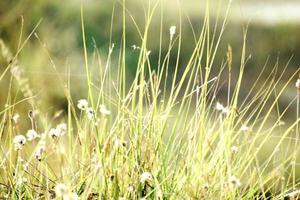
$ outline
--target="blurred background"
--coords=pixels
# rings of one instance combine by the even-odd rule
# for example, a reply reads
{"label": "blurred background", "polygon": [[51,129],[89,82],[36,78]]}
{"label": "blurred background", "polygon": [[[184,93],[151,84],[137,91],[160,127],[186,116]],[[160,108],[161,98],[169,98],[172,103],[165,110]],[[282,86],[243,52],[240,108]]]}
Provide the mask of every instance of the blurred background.
{"label": "blurred background", "polygon": [[[19,44],[19,38],[23,23],[23,29],[22,42],[27,38],[37,24],[41,21],[36,30],[38,38],[32,35],[18,56],[19,63],[26,77],[37,95],[50,110],[54,108],[59,109],[65,107],[66,102],[63,91],[63,86],[56,76],[64,77],[67,67],[70,67],[74,97],[76,99],[86,96],[84,62],[80,14],[80,0],[53,0],[49,1],[39,0],[1,0],[0,5],[0,37],[13,54],[17,52]],[[226,31],[220,45],[220,50],[217,55],[216,65],[220,65],[226,58],[226,51],[229,44],[233,50],[234,70],[238,71],[243,39],[243,30],[249,23],[247,41],[247,56],[252,55],[247,65],[244,82],[245,94],[267,61],[268,73],[278,63],[279,72],[289,62],[285,77],[286,79],[299,67],[300,57],[300,1],[264,0],[233,0]],[[169,40],[169,27],[173,25],[179,26],[179,11],[181,8],[183,40],[181,63],[183,67],[192,52],[194,45],[191,24],[196,33],[200,33],[206,8],[203,0],[163,0],[154,17],[151,27],[149,40],[152,60],[157,62],[159,49],[159,30],[161,17],[163,14],[163,48],[167,49]],[[86,37],[89,54],[92,58],[95,47],[99,48],[100,56],[105,60],[108,52],[110,39],[115,45],[115,49],[119,48],[121,43],[122,23],[122,1],[104,0],[84,0],[84,6]],[[128,80],[133,77],[135,70],[138,53],[132,50],[131,45],[140,45],[140,40],[133,22],[128,15],[131,14],[139,27],[143,30],[148,3],[146,0],[126,0],[127,13],[127,60]],[[211,6],[210,13],[213,26],[218,16],[222,19],[225,13],[227,2],[223,1],[223,6],[219,7],[218,1],[210,1]],[[292,83],[282,99],[282,105],[287,105],[296,94],[294,86]],[[4,106],[7,94],[8,85],[2,81],[0,88],[0,105]],[[7,63],[0,52],[0,71],[4,71]],[[115,10],[112,33],[110,31],[113,7]],[[54,62],[60,74],[56,74],[53,68]],[[91,67],[96,69],[97,65],[91,62]],[[170,62],[175,62],[175,52]],[[4,81],[10,82],[8,75]],[[150,3],[156,2],[151,0]]]}

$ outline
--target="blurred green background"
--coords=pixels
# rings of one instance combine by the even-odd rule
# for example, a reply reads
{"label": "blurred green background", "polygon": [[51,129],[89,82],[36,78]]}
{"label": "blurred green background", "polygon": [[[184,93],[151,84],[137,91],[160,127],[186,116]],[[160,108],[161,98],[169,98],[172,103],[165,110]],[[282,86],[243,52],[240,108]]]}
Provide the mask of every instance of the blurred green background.
{"label": "blurred green background", "polygon": [[[40,20],[42,20],[36,31],[41,42],[46,44],[46,49],[33,35],[28,41],[18,56],[20,65],[38,97],[43,101],[43,105],[52,106],[56,108],[65,108],[66,102],[63,91],[63,85],[59,82],[51,64],[51,59],[57,67],[62,78],[68,66],[71,70],[72,80],[72,89],[76,91],[73,95],[75,99],[86,96],[80,13],[80,0],[53,0],[49,1],[39,0],[1,0],[0,5],[0,36],[12,52],[16,54],[23,19],[24,24],[22,42],[27,37]],[[242,48],[243,28],[249,23],[247,42],[247,54],[252,56],[247,65],[244,82],[245,94],[268,59],[268,71],[272,69],[277,61],[279,70],[283,69],[287,62],[291,58],[285,78],[286,78],[297,69],[300,58],[300,3],[296,1],[286,1],[274,0],[264,1],[244,0],[242,1],[234,1],[230,12],[229,21],[216,58],[216,65],[220,65],[226,58],[227,45],[231,44],[233,51],[234,69],[237,73]],[[180,63],[183,68],[192,51],[194,46],[191,26],[188,17],[196,33],[201,31],[205,7],[204,1],[187,0],[181,1],[163,0],[152,22],[149,41],[150,41],[151,59],[153,63],[157,63],[159,48],[159,30],[161,15],[163,10],[163,47],[167,48],[169,40],[169,26],[174,25],[179,26],[179,10],[181,9],[183,40],[181,59]],[[115,12],[113,24],[112,40],[118,50],[121,43],[122,21],[122,1],[104,0],[85,0],[84,5],[86,36],[89,54],[92,58],[95,47],[99,48],[101,56],[105,60],[109,47],[112,11],[115,7]],[[133,16],[138,26],[143,30],[148,3],[146,0],[126,0],[126,6],[128,10],[126,26],[127,40],[127,63],[128,79],[132,78],[135,71],[138,54],[132,50],[131,45],[140,45],[140,40],[129,14]],[[292,83],[282,99],[282,105],[287,105],[296,94]],[[219,9],[217,1],[210,1],[211,23],[214,25]],[[0,104],[4,106],[7,94],[7,85],[2,80]],[[0,71],[4,71],[8,63],[0,56]],[[220,19],[224,16],[226,1],[223,1],[223,5],[220,9]],[[176,52],[171,56],[171,63],[175,62]],[[91,67],[97,70],[97,65],[91,62]],[[151,5],[156,1],[150,0]],[[9,76],[4,81],[9,81]]]}

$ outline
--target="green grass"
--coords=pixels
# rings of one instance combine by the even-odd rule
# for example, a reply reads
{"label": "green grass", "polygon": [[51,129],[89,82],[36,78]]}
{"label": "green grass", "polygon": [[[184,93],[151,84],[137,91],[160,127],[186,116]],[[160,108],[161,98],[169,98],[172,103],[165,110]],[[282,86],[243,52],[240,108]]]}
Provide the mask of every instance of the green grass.
{"label": "green grass", "polygon": [[[298,70],[287,80],[283,80],[282,75],[278,74],[278,66],[274,67],[267,78],[263,78],[264,68],[246,96],[242,98],[240,94],[244,87],[242,81],[248,77],[244,70],[249,59],[246,50],[247,27],[244,27],[244,39],[241,48],[240,66],[232,66],[232,51],[230,45],[223,62],[219,66],[215,60],[227,23],[227,19],[230,9],[230,2],[226,8],[225,16],[220,17],[216,22],[210,19],[210,9],[209,0],[206,6],[206,13],[200,34],[193,32],[194,47],[187,63],[182,64],[180,59],[182,43],[181,23],[169,38],[163,38],[162,33],[169,30],[161,19],[159,43],[163,40],[169,40],[169,49],[161,49],[156,63],[151,62],[148,36],[153,16],[160,13],[160,1],[150,3],[145,12],[145,26],[141,28],[136,23],[123,0],[122,20],[123,32],[119,45],[111,43],[105,61],[97,48],[90,57],[86,45],[83,4],[81,10],[82,30],[87,92],[81,99],[86,99],[88,106],[82,101],[78,108],[78,99],[74,99],[69,66],[65,77],[57,76],[68,103],[66,112],[57,111],[53,115],[43,109],[43,100],[38,98],[24,73],[18,74],[22,67],[18,60],[18,56],[35,30],[23,42],[20,35],[19,49],[16,54],[12,54],[3,42],[0,43],[1,51],[8,64],[0,77],[0,81],[8,87],[5,108],[1,111],[0,196],[10,199],[76,199],[75,196],[81,199],[250,199],[281,199],[299,188],[297,159],[299,150],[298,139],[298,109],[299,105],[298,92],[295,87],[295,97],[286,108],[279,107],[279,102],[286,89],[297,80]],[[138,51],[139,55],[137,62],[135,78],[132,82],[126,79],[126,56],[131,45],[126,42],[126,25],[130,21],[135,24],[140,39]],[[27,122],[26,129],[34,129],[40,136],[22,145],[16,141],[16,135],[27,135],[21,132],[20,126]],[[16,118],[18,104],[26,104],[32,110],[27,117]],[[297,110],[292,110],[297,118],[291,122],[282,123],[286,112],[291,112],[290,107],[297,102]],[[48,56],[54,70],[58,73],[57,68],[44,42],[35,34]],[[176,62],[170,62],[170,55],[175,53],[177,57]],[[99,77],[93,79],[92,72],[99,70]],[[234,67],[239,67],[239,74],[231,74]],[[179,10],[179,22],[183,16]],[[9,76],[8,81],[4,82],[4,78]],[[112,20],[116,14],[113,9]],[[66,130],[61,124],[67,125]]]}

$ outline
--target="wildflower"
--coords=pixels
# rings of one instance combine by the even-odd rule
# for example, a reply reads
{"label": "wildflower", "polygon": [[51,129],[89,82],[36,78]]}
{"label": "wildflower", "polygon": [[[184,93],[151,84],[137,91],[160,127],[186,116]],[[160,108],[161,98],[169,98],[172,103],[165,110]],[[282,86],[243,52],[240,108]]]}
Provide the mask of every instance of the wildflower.
{"label": "wildflower", "polygon": [[78,102],[77,107],[81,110],[86,110],[88,107],[88,101],[85,99],[82,99],[78,100]]}
{"label": "wildflower", "polygon": [[176,32],[176,26],[171,26],[169,30],[171,40],[172,40]]}
{"label": "wildflower", "polygon": [[295,86],[299,91],[300,89],[300,79],[297,79],[296,84],[295,82]]}
{"label": "wildflower", "polygon": [[234,154],[236,154],[238,151],[238,147],[236,146],[232,146],[231,148],[231,152]]}
{"label": "wildflower", "polygon": [[12,121],[16,124],[20,123],[19,122],[20,115],[17,113],[15,113],[12,117]]}
{"label": "wildflower", "polygon": [[104,115],[110,115],[111,113],[111,111],[106,108],[106,106],[102,104],[103,105],[98,106],[100,107],[100,113]]}
{"label": "wildflower", "polygon": [[94,119],[95,115],[95,113],[93,109],[93,107],[92,109],[91,107],[87,109],[86,112],[88,119],[91,119],[89,120]]}
{"label": "wildflower", "polygon": [[21,150],[24,145],[25,145],[26,141],[26,137],[22,135],[18,135],[14,137],[13,141],[15,149],[16,150]]}
{"label": "wildflower", "polygon": [[145,172],[141,174],[140,177],[140,181],[141,183],[145,183],[147,181],[151,180],[152,176],[150,172]]}
{"label": "wildflower", "polygon": [[233,186],[237,188],[242,186],[240,185],[242,185],[240,181],[237,177],[233,176],[229,177],[229,183]]}
{"label": "wildflower", "polygon": [[29,129],[31,130],[28,130],[26,134],[28,142],[29,141],[31,141],[39,137],[40,137],[38,133],[33,129]]}
{"label": "wildflower", "polygon": [[54,191],[55,189],[55,193],[57,197],[63,197],[67,195],[68,195],[68,189],[66,185],[62,183],[60,183],[56,185]]}

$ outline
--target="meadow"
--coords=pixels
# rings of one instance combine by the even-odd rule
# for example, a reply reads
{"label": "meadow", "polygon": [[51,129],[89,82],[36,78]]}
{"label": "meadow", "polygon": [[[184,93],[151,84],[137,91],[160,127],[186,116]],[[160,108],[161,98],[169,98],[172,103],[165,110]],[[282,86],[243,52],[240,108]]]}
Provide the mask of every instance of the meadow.
{"label": "meadow", "polygon": [[[78,2],[78,16],[81,51],[59,62],[56,55],[66,55],[61,49],[51,50],[51,33],[43,34],[38,30],[44,22],[40,20],[31,25],[30,31],[26,30],[26,18],[21,18],[17,31],[10,31],[15,35],[14,48],[4,39],[0,40],[1,81],[0,158],[0,199],[61,199],[65,200],[86,199],[113,199],[117,200],[134,199],[244,199],[300,199],[299,143],[300,69],[290,68],[290,60],[283,65],[278,62],[271,66],[267,61],[255,74],[248,69],[252,56],[248,49],[248,37],[249,23],[242,24],[238,50],[222,40],[228,27],[232,1],[219,1],[215,4],[205,1],[202,8],[203,18],[199,18],[198,29],[182,8],[178,8],[176,22],[165,21],[162,1],[144,1],[143,16],[134,13],[137,8],[129,9],[127,1],[119,0],[107,11],[110,15],[110,24],[103,29],[106,48],[99,48],[99,39],[91,37],[86,25],[89,19],[85,9],[88,1]],[[63,47],[63,41],[71,39],[63,35],[55,40],[59,47]],[[39,63],[39,69],[30,68],[28,64]],[[212,10],[218,10],[217,14],[212,18]],[[138,38],[134,43],[132,33]],[[38,47],[37,51],[27,51]]]}

